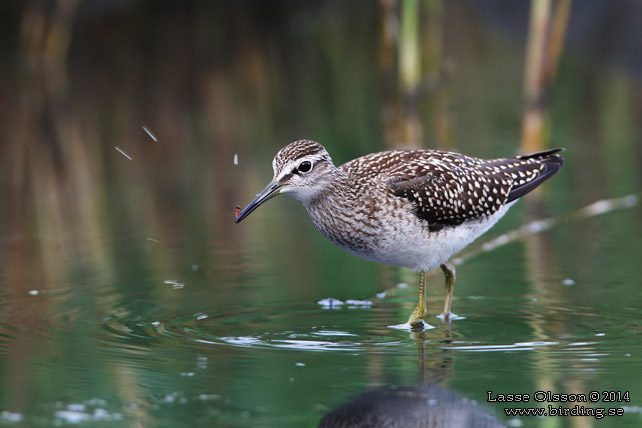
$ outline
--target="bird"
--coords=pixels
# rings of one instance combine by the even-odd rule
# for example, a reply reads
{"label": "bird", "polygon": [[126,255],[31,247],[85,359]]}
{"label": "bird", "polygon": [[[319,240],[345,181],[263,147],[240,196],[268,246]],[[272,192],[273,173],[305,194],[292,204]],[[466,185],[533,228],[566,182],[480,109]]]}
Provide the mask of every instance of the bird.
{"label": "bird", "polygon": [[443,150],[396,150],[371,153],[336,166],[325,148],[318,142],[304,139],[290,143],[277,152],[272,163],[274,178],[244,209],[237,212],[235,223],[239,223],[268,200],[282,193],[289,194],[302,203],[319,232],[336,245],[364,259],[385,264],[409,268],[420,273],[418,302],[408,320],[410,327],[421,328],[428,314],[425,283],[428,271],[440,267],[445,276],[445,299],[441,319],[448,323],[455,317],[451,310],[456,271],[449,259],[491,228],[517,200],[533,190],[560,170],[565,160],[559,154],[563,149],[557,148],[509,158],[483,159]]}
{"label": "bird", "polygon": [[475,400],[464,397],[447,388],[434,384],[428,384],[417,386],[404,386],[388,385],[371,389],[360,394],[326,414],[316,428],[363,428],[368,427],[391,428],[451,428],[456,427],[499,428],[506,427],[493,413]]}

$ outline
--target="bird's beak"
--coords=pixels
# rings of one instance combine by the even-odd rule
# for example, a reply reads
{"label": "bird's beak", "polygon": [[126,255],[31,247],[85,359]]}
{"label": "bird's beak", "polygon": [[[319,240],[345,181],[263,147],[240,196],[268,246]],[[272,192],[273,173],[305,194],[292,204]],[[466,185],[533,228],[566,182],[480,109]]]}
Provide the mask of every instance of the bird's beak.
{"label": "bird's beak", "polygon": [[264,188],[236,217],[235,223],[239,223],[241,221],[245,218],[266,201],[279,194],[281,187],[282,189],[283,184],[279,184],[274,180]]}

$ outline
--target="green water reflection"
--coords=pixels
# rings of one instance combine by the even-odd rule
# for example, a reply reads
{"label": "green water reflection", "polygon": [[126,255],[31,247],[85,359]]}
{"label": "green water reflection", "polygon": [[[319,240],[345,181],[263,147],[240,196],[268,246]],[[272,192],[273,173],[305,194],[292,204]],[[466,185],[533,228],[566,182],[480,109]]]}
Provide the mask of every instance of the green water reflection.
{"label": "green water reflection", "polygon": [[[378,386],[433,384],[475,401],[509,427],[638,427],[642,420],[642,283],[640,279],[642,158],[638,50],[642,36],[624,17],[641,13],[635,4],[600,2],[573,7],[567,43],[550,98],[550,145],[566,147],[566,165],[537,198],[521,201],[486,237],[461,254],[453,310],[464,318],[448,326],[434,318],[433,328],[420,333],[389,328],[404,321],[415,304],[417,274],[360,260],[333,246],[317,233],[298,203],[283,196],[268,203],[240,225],[234,225],[234,207],[248,202],[271,176],[271,158],[282,145],[301,136],[321,141],[337,163],[392,146],[442,147],[486,157],[516,154],[520,133],[525,29],[529,8],[504,9],[501,2],[424,2],[421,10],[422,82],[413,99],[401,92],[395,43],[384,37],[401,13],[387,2],[110,2],[86,1],[45,6],[42,2],[6,3],[0,7],[3,77],[0,81],[0,353],[0,426],[308,427],[351,398]],[[488,390],[496,394],[629,392],[630,402],[589,404],[593,407],[622,407],[624,417],[507,417],[502,403],[486,403]],[[430,276],[431,311],[437,315],[443,303],[442,277]],[[362,302],[327,308],[317,302],[328,297]],[[540,232],[535,220],[555,219]],[[145,125],[156,135],[156,142],[142,129]]]}

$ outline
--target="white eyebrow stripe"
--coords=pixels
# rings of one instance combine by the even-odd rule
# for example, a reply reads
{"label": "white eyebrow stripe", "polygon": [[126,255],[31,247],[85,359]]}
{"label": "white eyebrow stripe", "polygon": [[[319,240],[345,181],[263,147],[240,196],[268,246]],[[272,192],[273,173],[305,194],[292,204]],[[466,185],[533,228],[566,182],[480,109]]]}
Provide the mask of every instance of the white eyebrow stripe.
{"label": "white eyebrow stripe", "polygon": [[[302,157],[298,159],[291,161],[284,165],[281,171],[276,172],[276,158],[273,162],[273,167],[275,174],[275,178],[280,181],[287,175],[293,174],[293,170],[297,169],[300,164],[305,161],[310,161],[314,167],[315,164],[323,159],[323,155],[320,153]],[[276,175],[278,172],[278,176]]]}

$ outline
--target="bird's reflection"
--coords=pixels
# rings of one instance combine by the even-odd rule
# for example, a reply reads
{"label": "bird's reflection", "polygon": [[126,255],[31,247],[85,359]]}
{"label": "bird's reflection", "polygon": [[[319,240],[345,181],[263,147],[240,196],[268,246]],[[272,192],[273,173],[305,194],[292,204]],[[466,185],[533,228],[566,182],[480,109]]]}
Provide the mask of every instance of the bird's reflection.
{"label": "bird's reflection", "polygon": [[391,428],[395,427],[414,428],[487,428],[504,427],[503,423],[490,413],[477,402],[463,397],[448,389],[432,384],[419,386],[388,386],[371,390],[360,395],[337,408],[323,417],[318,426],[320,428],[343,428],[372,427]]}
{"label": "bird's reflection", "polygon": [[419,376],[419,386],[384,386],[367,391],[338,407],[323,417],[318,426],[320,428],[357,428],[361,427],[402,428],[487,428],[504,427],[503,423],[488,410],[476,401],[462,396],[449,389],[438,385],[449,380],[452,376],[453,358],[448,347],[452,340],[451,324],[444,324],[442,346],[426,350],[427,339],[424,331],[413,331],[410,337],[417,341]]}

